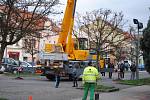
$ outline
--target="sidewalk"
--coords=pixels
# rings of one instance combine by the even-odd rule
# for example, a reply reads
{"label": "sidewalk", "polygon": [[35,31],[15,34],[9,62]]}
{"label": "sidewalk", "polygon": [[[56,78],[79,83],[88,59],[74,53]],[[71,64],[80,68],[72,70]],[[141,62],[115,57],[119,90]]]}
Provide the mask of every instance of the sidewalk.
{"label": "sidewalk", "polygon": [[[135,86],[128,85],[118,84],[117,85],[115,81],[112,81],[118,79],[118,73],[113,73],[113,75],[112,79],[110,79],[108,78],[108,74],[107,72],[105,77],[100,77],[103,79],[98,83],[100,84],[108,86],[113,86],[120,89],[124,89],[133,87]],[[139,73],[139,77],[140,79],[150,77],[150,73],[149,75],[146,71],[140,71]],[[125,71],[125,76],[123,80],[130,80],[131,73],[130,72],[130,71],[126,72]]]}
{"label": "sidewalk", "polygon": [[[99,96],[100,97],[99,100],[149,100],[150,98],[150,86],[144,85],[145,86],[140,86],[124,89],[116,92],[106,93],[100,93]],[[74,100],[82,100],[82,98],[78,98],[76,99],[71,99]],[[87,100],[91,100],[89,98],[89,96]]]}

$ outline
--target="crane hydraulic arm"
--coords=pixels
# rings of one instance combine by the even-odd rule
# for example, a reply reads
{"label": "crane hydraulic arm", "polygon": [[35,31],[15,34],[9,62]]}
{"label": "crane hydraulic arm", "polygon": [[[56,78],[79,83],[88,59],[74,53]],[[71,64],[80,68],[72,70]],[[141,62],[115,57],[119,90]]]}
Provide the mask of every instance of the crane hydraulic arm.
{"label": "crane hydraulic arm", "polygon": [[66,47],[66,43],[68,35],[72,33],[72,30],[74,22],[74,17],[76,5],[76,1],[78,0],[68,0],[65,12],[64,17],[62,22],[61,31],[59,34],[58,43],[59,44],[61,44],[65,50]]}
{"label": "crane hydraulic arm", "polygon": [[[61,32],[59,33],[58,44],[61,44],[64,51],[64,52],[68,54],[68,59],[72,59],[75,60],[77,56],[75,56],[74,43],[72,36],[72,34],[74,23],[74,17],[75,13],[76,5],[77,0],[68,0],[64,16],[61,28]],[[78,52],[77,50],[78,54],[84,54],[85,56],[85,51],[78,50]]]}
{"label": "crane hydraulic arm", "polygon": [[64,52],[68,54],[68,59],[77,60],[87,60],[88,56],[88,51],[84,50],[75,50],[74,47],[74,42],[72,37],[72,33],[74,24],[74,17],[75,13],[76,5],[77,0],[68,0],[65,12],[64,17],[61,28],[62,29],[59,35],[58,44],[61,44],[63,48]]}

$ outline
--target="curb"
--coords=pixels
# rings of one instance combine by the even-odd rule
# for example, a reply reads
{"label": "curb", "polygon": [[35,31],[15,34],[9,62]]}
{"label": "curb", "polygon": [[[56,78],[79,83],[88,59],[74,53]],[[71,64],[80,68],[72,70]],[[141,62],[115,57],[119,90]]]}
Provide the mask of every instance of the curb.
{"label": "curb", "polygon": [[94,90],[97,92],[112,92],[119,91],[119,88],[111,88],[113,89],[109,89],[103,90],[104,89]]}

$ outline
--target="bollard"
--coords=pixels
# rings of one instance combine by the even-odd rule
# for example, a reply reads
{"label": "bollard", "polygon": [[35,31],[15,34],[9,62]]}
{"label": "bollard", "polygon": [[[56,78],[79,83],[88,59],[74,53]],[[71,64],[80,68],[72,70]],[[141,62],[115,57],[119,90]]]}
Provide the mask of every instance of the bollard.
{"label": "bollard", "polygon": [[95,94],[95,100],[99,100],[99,93],[97,91]]}
{"label": "bollard", "polygon": [[28,100],[32,100],[32,96],[29,96]]}

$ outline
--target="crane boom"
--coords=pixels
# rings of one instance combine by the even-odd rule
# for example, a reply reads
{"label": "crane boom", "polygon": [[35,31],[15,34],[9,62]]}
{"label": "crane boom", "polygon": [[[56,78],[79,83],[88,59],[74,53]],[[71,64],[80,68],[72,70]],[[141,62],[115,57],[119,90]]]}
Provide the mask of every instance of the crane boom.
{"label": "crane boom", "polygon": [[65,12],[64,17],[62,22],[61,31],[59,34],[58,43],[59,45],[60,43],[63,47],[65,49],[67,38],[69,33],[73,32],[71,31],[73,27],[75,11],[76,5],[77,0],[68,0]]}

